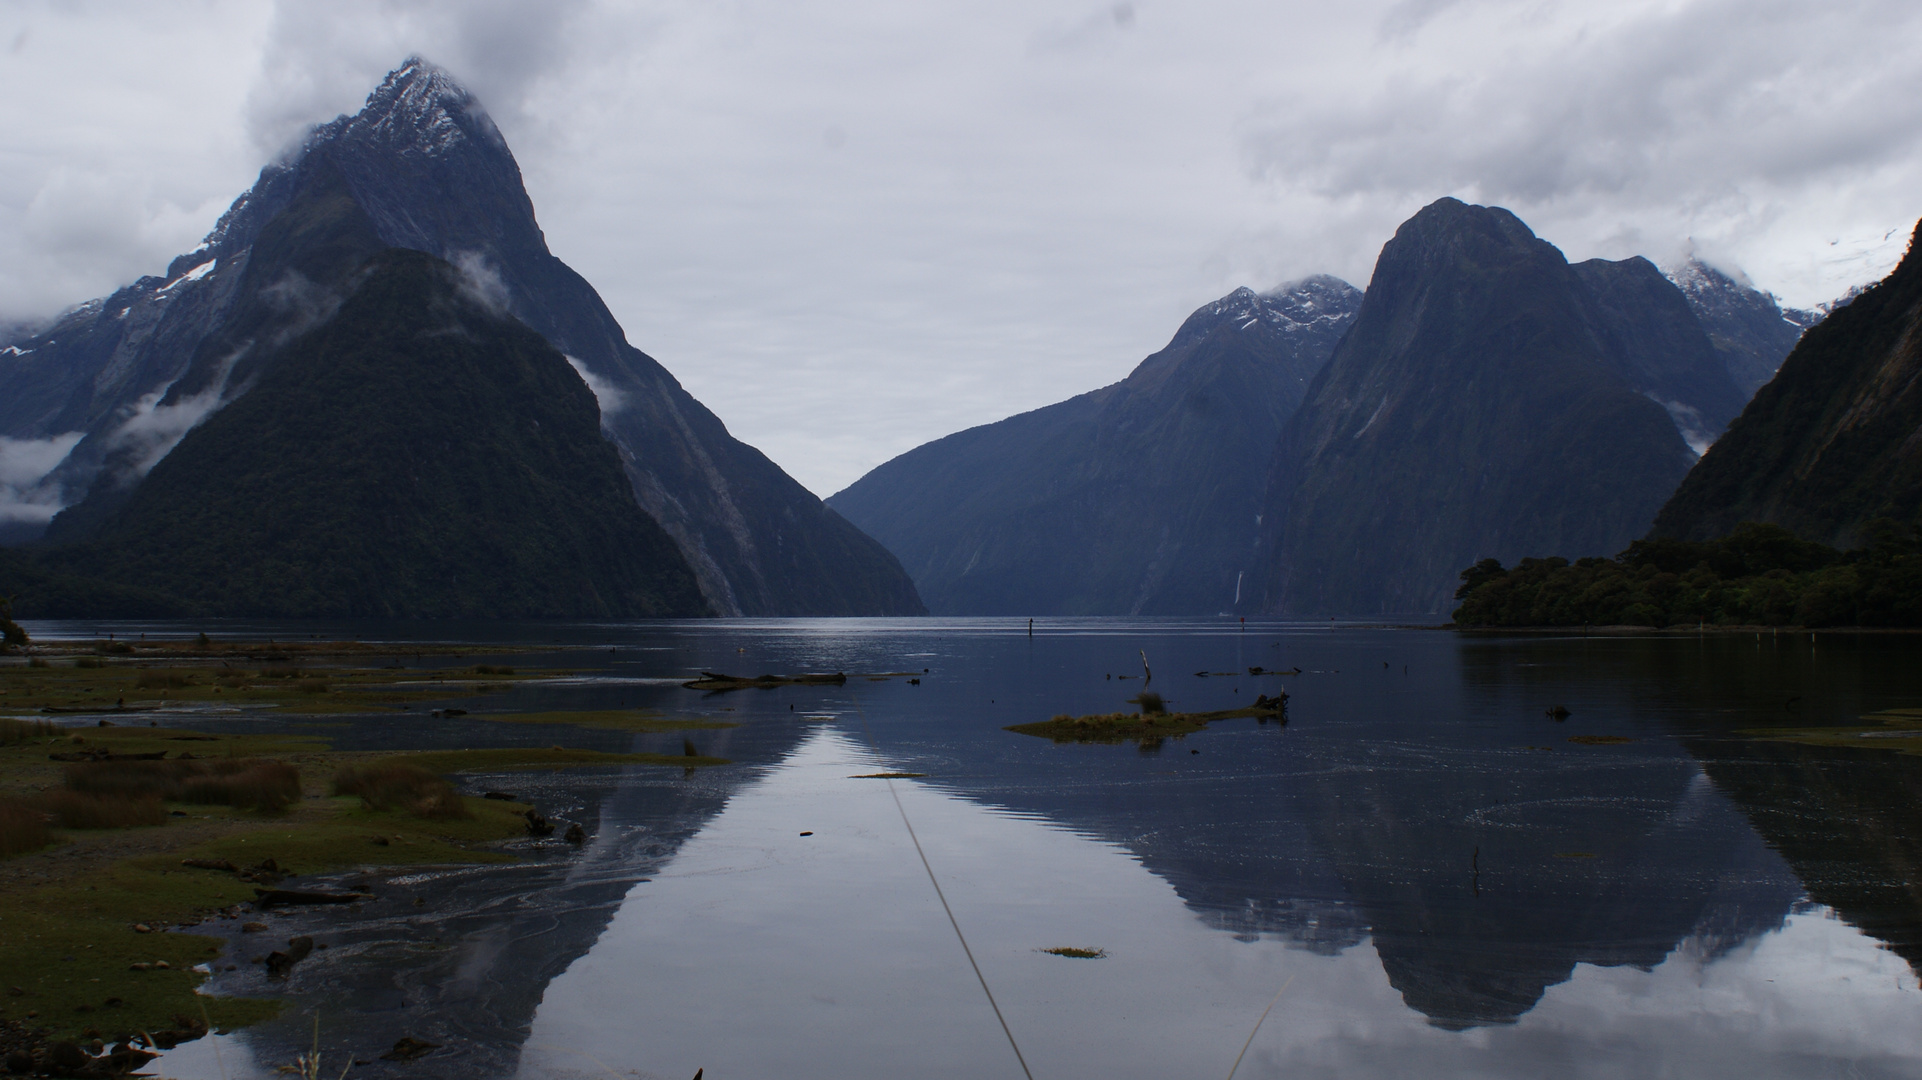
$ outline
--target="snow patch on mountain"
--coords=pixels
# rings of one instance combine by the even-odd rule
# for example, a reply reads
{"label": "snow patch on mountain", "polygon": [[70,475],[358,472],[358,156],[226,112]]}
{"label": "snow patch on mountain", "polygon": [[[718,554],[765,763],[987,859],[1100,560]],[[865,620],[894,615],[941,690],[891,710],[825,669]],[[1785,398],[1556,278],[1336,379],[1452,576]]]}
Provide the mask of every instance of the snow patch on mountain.
{"label": "snow patch on mountain", "polygon": [[1352,320],[1363,293],[1344,281],[1327,275],[1316,275],[1302,280],[1286,283],[1264,294],[1245,287],[1239,288],[1202,310],[1220,321],[1234,321],[1242,331],[1263,325],[1287,335],[1328,329]]}
{"label": "snow patch on mountain", "polygon": [[1663,273],[1679,288],[1698,311],[1713,315],[1730,313],[1739,309],[1757,309],[1773,306],[1782,320],[1803,330],[1822,317],[1814,312],[1782,308],[1778,297],[1757,287],[1740,268],[1714,266],[1692,255],[1680,264],[1663,268]]}
{"label": "snow patch on mountain", "polygon": [[219,262],[215,259],[209,259],[156,289],[154,293],[156,297],[166,296],[179,286],[201,280],[214,270]]}

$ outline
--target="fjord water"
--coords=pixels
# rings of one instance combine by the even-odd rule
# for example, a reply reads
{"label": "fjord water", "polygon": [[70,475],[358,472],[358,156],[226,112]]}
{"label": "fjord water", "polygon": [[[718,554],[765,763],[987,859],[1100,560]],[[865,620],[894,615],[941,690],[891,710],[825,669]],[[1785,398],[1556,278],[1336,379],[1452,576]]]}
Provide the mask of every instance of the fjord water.
{"label": "fjord water", "polygon": [[[1022,620],[856,620],[410,627],[422,639],[560,646],[548,661],[583,673],[474,705],[475,710],[640,707],[737,723],[690,737],[734,765],[691,772],[637,768],[473,777],[469,787],[529,793],[549,815],[588,824],[586,848],[526,840],[517,865],[344,875],[380,897],[359,913],[313,912],[274,920],[331,945],[271,986],[238,931],[210,991],[286,997],[281,1020],[177,1049],[161,1062],[163,1076],[264,1076],[308,1047],[317,1015],[326,1060],[369,1059],[352,1075],[740,1077],[1021,1076],[1011,1036],[1035,1077],[1214,1075],[1247,1077],[1922,1076],[1922,888],[1912,871],[1922,760],[1749,740],[1744,729],[1855,723],[1873,709],[1922,705],[1922,640],[1903,636],[1468,636],[1436,631],[1171,620]],[[1171,709],[1226,709],[1287,687],[1288,723],[1230,720],[1159,747],[1054,744],[1002,729],[1057,714],[1120,711],[1142,687],[1143,653]],[[679,751],[681,738],[385,715],[342,722],[195,717],[194,724],[311,727],[339,748],[534,743]],[[677,683],[697,672],[848,671],[847,685],[699,694]],[[396,637],[394,626],[234,625],[227,634]],[[371,1059],[403,1034],[445,1046],[408,1066]],[[1042,952],[1061,946],[1105,951],[1091,960]]]}

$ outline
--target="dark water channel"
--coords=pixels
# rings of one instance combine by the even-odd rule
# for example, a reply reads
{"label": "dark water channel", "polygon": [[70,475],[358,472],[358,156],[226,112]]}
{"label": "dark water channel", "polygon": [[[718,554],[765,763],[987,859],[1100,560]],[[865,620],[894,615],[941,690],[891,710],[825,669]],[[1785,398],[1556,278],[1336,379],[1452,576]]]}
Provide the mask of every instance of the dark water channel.
{"label": "dark water channel", "polygon": [[[307,1047],[318,1015],[325,1061],[369,1060],[349,1075],[734,1078],[1022,1076],[1011,1037],[1035,1078],[1230,1075],[1254,1077],[1922,1077],[1922,758],[1756,742],[1742,728],[1855,724],[1871,710],[1922,705],[1922,638],[1887,636],[1528,637],[1190,620],[1025,621],[835,620],[446,626],[231,624],[218,633],[458,641],[564,646],[538,662],[576,667],[587,677],[486,698],[474,711],[635,707],[726,718],[738,727],[692,733],[701,751],[736,763],[696,772],[642,767],[472,778],[473,789],[506,787],[589,829],[586,847],[524,840],[515,866],[347,874],[379,897],[359,911],[277,915],[274,926],[330,945],[270,987],[239,935],[208,990],[288,998],[282,1020],[175,1050],[164,1076],[263,1077]],[[386,715],[354,719],[196,718],[195,724],[310,729],[343,748],[551,745],[679,751],[681,737]],[[1058,714],[1119,711],[1142,686],[1143,652],[1171,709],[1226,709],[1287,687],[1287,724],[1232,720],[1158,747],[1052,744],[1001,729]],[[701,695],[676,685],[697,672],[848,671],[848,684]],[[373,1059],[403,1034],[446,1047],[405,1066]],[[903,821],[906,817],[979,968],[978,981]],[[918,685],[857,674],[927,670]],[[1041,952],[1062,946],[1104,950],[1097,960]],[[855,778],[882,770],[927,773],[912,781]],[[178,637],[201,627],[115,627]],[[41,636],[99,628],[44,624]]]}

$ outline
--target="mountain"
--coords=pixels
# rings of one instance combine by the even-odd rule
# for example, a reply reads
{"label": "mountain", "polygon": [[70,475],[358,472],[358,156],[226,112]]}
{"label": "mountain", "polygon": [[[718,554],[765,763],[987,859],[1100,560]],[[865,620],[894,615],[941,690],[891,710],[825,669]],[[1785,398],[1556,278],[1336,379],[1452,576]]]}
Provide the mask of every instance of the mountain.
{"label": "mountain", "polygon": [[1571,267],[1589,293],[1590,302],[1598,315],[1594,329],[1612,365],[1634,390],[1663,406],[1690,449],[1699,456],[1719,437],[1745,404],[1747,395],[1738,388],[1684,294],[1646,258],[1636,257],[1614,262],[1594,258]]}
{"label": "mountain", "polygon": [[900,557],[932,611],[943,614],[1212,614],[1233,606],[1252,553],[1266,464],[1278,433],[1355,314],[1361,293],[1338,279],[1319,275],[1262,295],[1243,288],[1194,312],[1164,348],[1141,362],[1125,380],[1073,399],[936,440],[884,463],[828,502]]}
{"label": "mountain", "polygon": [[597,402],[564,356],[534,332],[490,306],[452,265],[419,252],[389,247],[358,267],[350,290],[326,324],[292,340],[266,363],[250,390],[188,433],[84,546],[50,551],[42,560],[113,581],[159,589],[215,614],[425,618],[688,616],[709,613],[693,574],[671,538],[638,506],[614,446],[601,436]]}
{"label": "mountain", "polygon": [[1745,399],[1769,381],[1804,332],[1819,319],[1817,312],[1781,308],[1774,297],[1757,289],[1740,273],[1726,273],[1691,256],[1668,275],[1685,297]]}
{"label": "mountain", "polygon": [[1891,275],[1832,312],[1803,336],[1770,383],[1758,391],[1740,417],[1676,491],[1654,523],[1654,536],[1693,540],[1714,540],[1746,520],[1780,525],[1807,539],[1847,549],[1867,540],[1867,523],[1880,516],[1922,525],[1922,255],[1915,240]]}
{"label": "mountain", "polygon": [[[43,330],[0,349],[0,431],[16,454],[23,447],[49,454],[79,437],[57,467],[40,479],[14,482],[0,513],[31,527],[55,506],[83,502],[47,528],[49,543],[90,540],[187,431],[247,393],[273,347],[325,318],[336,299],[303,264],[325,277],[363,251],[259,250],[265,229],[307,191],[339,182],[380,246],[418,250],[459,267],[485,296],[564,354],[599,400],[601,424],[640,506],[671,536],[713,610],[722,614],[914,614],[923,610],[906,574],[886,550],[821,503],[759,452],[738,441],[655,360],[631,346],[592,286],[548,251],[512,154],[479,103],[444,72],[415,57],[389,75],[360,112],[316,128],[296,152],[266,167],[197,250],[174,260],[164,277],[151,277],[67,313]],[[283,275],[267,279],[249,267],[270,256]]]}
{"label": "mountain", "polygon": [[1263,517],[1264,609],[1293,614],[1431,613],[1448,610],[1460,568],[1490,556],[1507,559],[1544,550],[1580,555],[1613,553],[1639,535],[1696,459],[1676,421],[1697,415],[1712,427],[1733,398],[1728,382],[1704,370],[1713,355],[1702,331],[1680,321],[1686,301],[1643,260],[1575,266],[1507,211],[1443,199],[1419,211],[1383,248],[1357,317],[1278,440]]}

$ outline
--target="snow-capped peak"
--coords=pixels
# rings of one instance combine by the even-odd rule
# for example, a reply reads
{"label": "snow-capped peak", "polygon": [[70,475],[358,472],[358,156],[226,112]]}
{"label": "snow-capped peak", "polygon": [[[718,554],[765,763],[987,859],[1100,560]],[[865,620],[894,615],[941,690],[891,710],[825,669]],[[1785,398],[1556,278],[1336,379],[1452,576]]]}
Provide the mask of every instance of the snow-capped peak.
{"label": "snow-capped peak", "polygon": [[1314,325],[1345,321],[1354,316],[1363,294],[1347,282],[1329,275],[1314,275],[1307,278],[1285,283],[1262,295],[1260,301],[1267,321],[1279,328]]}
{"label": "snow-capped peak", "polygon": [[443,154],[474,133],[498,144],[501,140],[499,132],[473,95],[443,69],[415,55],[391,72],[369,96],[363,110],[353,117],[340,119],[316,132],[317,137],[355,136],[431,155]]}

